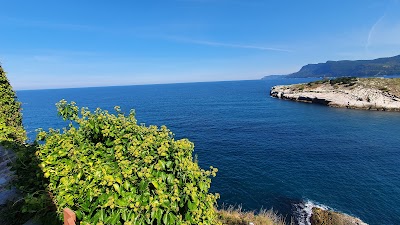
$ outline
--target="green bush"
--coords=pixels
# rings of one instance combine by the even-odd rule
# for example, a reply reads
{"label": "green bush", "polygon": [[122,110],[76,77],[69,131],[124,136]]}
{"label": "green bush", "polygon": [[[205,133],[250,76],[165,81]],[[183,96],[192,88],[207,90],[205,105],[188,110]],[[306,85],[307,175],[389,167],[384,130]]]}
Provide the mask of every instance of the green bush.
{"label": "green bush", "polygon": [[337,84],[346,84],[350,86],[354,85],[357,80],[357,78],[355,77],[341,77],[334,79],[330,80],[330,84],[332,85]]}
{"label": "green bush", "polygon": [[45,177],[49,179],[48,190],[51,194],[55,205],[60,214],[66,206],[76,212],[80,224],[219,224],[214,206],[219,195],[208,193],[211,181],[210,176],[214,176],[218,169],[203,170],[193,161],[192,154],[194,146],[188,139],[175,140],[171,131],[164,127],[138,125],[133,111],[126,117],[116,106],[116,114],[111,114],[101,109],[91,112],[86,108],[79,109],[74,102],[68,103],[64,99],[57,104],[59,114],[66,120],[71,120],[69,126],[61,131],[52,129],[48,132],[40,131],[38,135],[38,140],[43,142],[36,153],[41,162],[40,165]]}
{"label": "green bush", "polygon": [[5,142],[18,141],[20,144],[26,140],[26,135],[22,125],[22,116],[20,112],[20,108],[21,104],[16,100],[16,95],[11,86],[6,76],[6,74],[0,65],[0,142]]}

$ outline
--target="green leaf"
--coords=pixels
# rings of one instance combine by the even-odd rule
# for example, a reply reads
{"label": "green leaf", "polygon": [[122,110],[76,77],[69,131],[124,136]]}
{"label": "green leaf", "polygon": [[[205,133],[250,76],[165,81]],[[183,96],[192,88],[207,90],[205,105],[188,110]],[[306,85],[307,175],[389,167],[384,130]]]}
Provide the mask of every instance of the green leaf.
{"label": "green leaf", "polygon": [[114,182],[113,186],[116,191],[120,194],[121,191],[120,188],[119,184],[115,183]]}
{"label": "green leaf", "polygon": [[99,219],[100,221],[104,221],[105,219],[105,210],[103,209],[98,210],[100,211],[100,215]]}
{"label": "green leaf", "polygon": [[126,180],[123,185],[123,187],[124,187],[126,191],[130,191],[130,186],[131,186],[129,182],[129,181]]}
{"label": "green leaf", "polygon": [[190,212],[187,212],[185,215],[185,220],[190,221],[192,221],[192,217]]}
{"label": "green leaf", "polygon": [[158,220],[157,221],[158,224],[162,222],[162,218],[163,210],[159,208],[160,209],[157,209],[154,215],[154,218]]}
{"label": "green leaf", "polygon": [[100,216],[100,211],[97,211],[95,215],[91,218],[92,223],[96,224],[99,220],[101,215]]}
{"label": "green leaf", "polygon": [[169,168],[171,168],[172,162],[173,161],[167,161],[166,163],[166,167]]}
{"label": "green leaf", "polygon": [[171,225],[175,224],[176,218],[176,217],[173,213],[169,212],[171,213],[168,213],[168,224]]}
{"label": "green leaf", "polygon": [[163,217],[163,224],[168,224],[168,213],[165,213]]}
{"label": "green leaf", "polygon": [[143,191],[148,187],[148,183],[146,181],[142,180],[139,185],[139,189],[142,191]]}
{"label": "green leaf", "polygon": [[128,206],[128,201],[125,200],[127,199],[117,199],[116,201],[117,205],[121,207],[124,207]]}
{"label": "green leaf", "polygon": [[85,201],[82,205],[81,203],[81,208],[86,212],[90,212],[89,205],[90,207],[90,202],[89,201]]}
{"label": "green leaf", "polygon": [[188,207],[191,211],[194,210],[196,205],[194,204],[189,200],[188,203]]}
{"label": "green leaf", "polygon": [[111,216],[111,218],[110,222],[112,225],[117,224],[117,223],[120,219],[120,214],[118,212],[114,212]]}
{"label": "green leaf", "polygon": [[78,220],[81,220],[83,216],[83,213],[79,210],[75,210],[77,211],[74,211]]}
{"label": "green leaf", "polygon": [[155,181],[152,181],[153,186],[157,189],[159,188],[159,184]]}
{"label": "green leaf", "polygon": [[167,177],[167,183],[169,184],[173,184],[174,176],[172,174],[168,174]]}
{"label": "green leaf", "polygon": [[107,139],[106,144],[106,146],[110,147],[113,146],[113,141],[109,139]]}
{"label": "green leaf", "polygon": [[123,211],[122,209],[121,218],[125,221],[127,221],[127,211],[125,208]]}

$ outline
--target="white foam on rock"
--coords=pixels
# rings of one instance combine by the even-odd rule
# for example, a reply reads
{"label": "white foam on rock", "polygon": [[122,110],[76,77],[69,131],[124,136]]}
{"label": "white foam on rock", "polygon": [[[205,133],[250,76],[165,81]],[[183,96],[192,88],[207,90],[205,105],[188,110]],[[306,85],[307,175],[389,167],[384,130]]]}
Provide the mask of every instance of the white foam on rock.
{"label": "white foam on rock", "polygon": [[314,202],[310,200],[306,200],[306,201],[296,204],[294,204],[295,211],[294,213],[296,217],[297,221],[299,225],[311,225],[310,219],[312,214],[312,210],[314,207],[323,209],[324,210],[332,210],[332,209],[325,205]]}

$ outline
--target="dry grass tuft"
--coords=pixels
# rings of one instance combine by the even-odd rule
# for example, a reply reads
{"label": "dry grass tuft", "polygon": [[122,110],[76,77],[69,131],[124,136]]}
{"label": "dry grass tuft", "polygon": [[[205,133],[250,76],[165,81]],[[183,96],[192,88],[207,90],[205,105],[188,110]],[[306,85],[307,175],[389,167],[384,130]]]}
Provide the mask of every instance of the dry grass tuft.
{"label": "dry grass tuft", "polygon": [[360,79],[362,85],[368,87],[372,87],[378,89],[382,91],[387,92],[394,95],[398,97],[400,97],[400,78],[384,78],[386,79],[380,78],[366,78],[364,79]]}
{"label": "dry grass tuft", "polygon": [[262,209],[256,214],[254,211],[246,212],[242,210],[241,205],[236,208],[232,206],[226,207],[222,207],[222,209],[218,210],[219,217],[221,222],[226,225],[286,225],[285,220],[282,216],[280,216],[272,210],[268,210]]}

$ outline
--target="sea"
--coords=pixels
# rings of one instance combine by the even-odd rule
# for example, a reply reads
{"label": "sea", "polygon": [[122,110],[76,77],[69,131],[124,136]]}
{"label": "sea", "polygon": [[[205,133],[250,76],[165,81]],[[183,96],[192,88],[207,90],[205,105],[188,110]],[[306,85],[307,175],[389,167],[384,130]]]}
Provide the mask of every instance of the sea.
{"label": "sea", "polygon": [[55,103],[62,99],[75,102],[94,111],[97,107],[111,111],[118,105],[127,113],[134,108],[139,123],[147,125],[166,125],[175,135],[176,139],[187,138],[195,144],[195,154],[201,167],[206,169],[212,166],[219,168],[216,178],[212,178],[211,192],[220,194],[219,206],[236,205],[248,210],[272,209],[286,217],[287,222],[292,218],[299,224],[309,224],[308,219],[312,206],[319,206],[348,214],[359,218],[368,224],[400,224],[400,113],[396,112],[368,111],[334,108],[319,105],[295,102],[271,98],[268,93],[273,85],[309,82],[313,79],[271,79],[261,80],[171,84],[83,88],[21,91],[17,91],[18,98],[22,103],[24,125],[32,142],[35,138],[37,129],[61,128],[67,125],[57,114]]}

